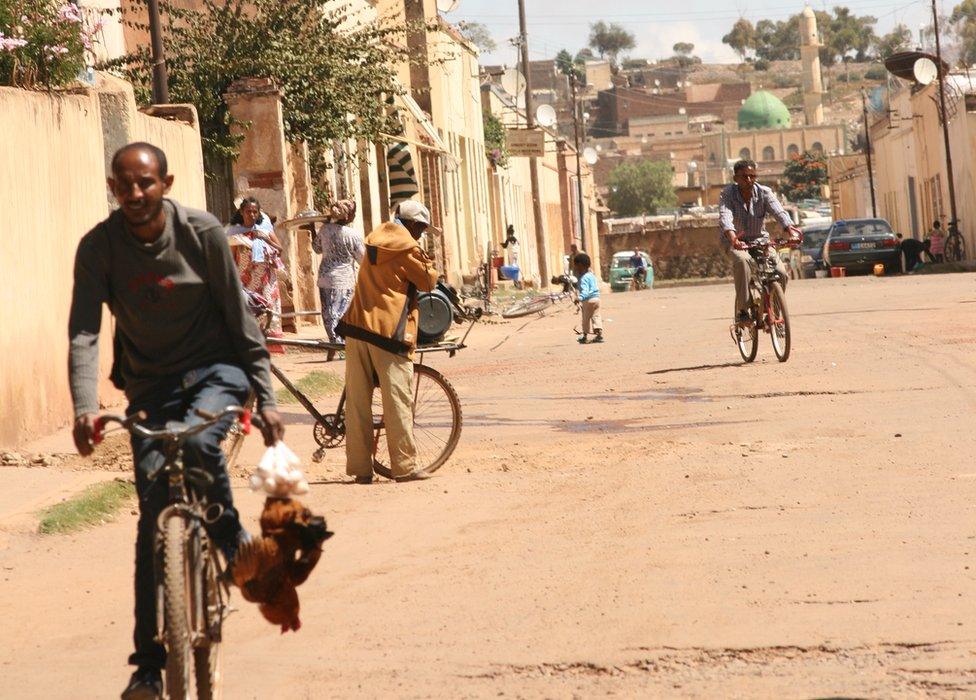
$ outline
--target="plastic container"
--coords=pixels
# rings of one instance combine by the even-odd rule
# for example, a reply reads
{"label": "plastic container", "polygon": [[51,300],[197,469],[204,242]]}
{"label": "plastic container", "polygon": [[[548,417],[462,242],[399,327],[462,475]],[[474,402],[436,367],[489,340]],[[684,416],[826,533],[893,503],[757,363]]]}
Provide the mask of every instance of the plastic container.
{"label": "plastic container", "polygon": [[827,278],[828,276],[828,271],[826,270],[815,270],[814,274],[815,278],[822,279]]}
{"label": "plastic container", "polygon": [[832,278],[837,278],[846,277],[846,269],[842,267],[830,267],[830,273]]}
{"label": "plastic container", "polygon": [[885,265],[881,263],[876,263],[873,268],[873,274],[876,276],[883,276],[885,273]]}

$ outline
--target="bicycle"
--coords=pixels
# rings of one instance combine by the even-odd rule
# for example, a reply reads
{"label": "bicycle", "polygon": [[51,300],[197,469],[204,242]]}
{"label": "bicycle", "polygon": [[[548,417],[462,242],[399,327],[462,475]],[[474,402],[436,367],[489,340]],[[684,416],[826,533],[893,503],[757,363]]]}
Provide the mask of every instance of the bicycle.
{"label": "bicycle", "polygon": [[551,278],[551,283],[562,285],[561,292],[528,295],[503,310],[501,314],[503,318],[509,319],[522,317],[537,313],[541,314],[551,306],[565,300],[571,300],[578,312],[579,308],[579,296],[573,279],[566,274]]}
{"label": "bicycle", "polygon": [[[445,352],[451,357],[466,347],[465,342],[480,314],[469,318],[471,322],[462,339],[418,347],[419,362],[414,362],[413,397],[413,425],[417,454],[417,472],[433,473],[449,459],[458,444],[463,424],[463,416],[459,397],[451,384],[441,373],[424,363],[424,358],[427,353]],[[324,413],[272,362],[270,366],[271,372],[314,419],[313,437],[319,447],[312,459],[318,463],[323,458],[325,450],[339,448],[344,444],[346,433],[344,412],[346,393],[344,388],[333,413]],[[375,473],[389,479],[395,478],[391,468],[385,461],[388,450],[381,395],[378,390],[373,393],[372,409],[374,437],[373,448]],[[344,346],[323,340],[305,339],[275,338],[273,342],[283,346],[330,352],[340,351]],[[224,443],[229,467],[235,467],[243,444],[244,433],[240,426],[234,425]],[[244,407],[253,409],[255,398],[253,391]]]}
{"label": "bicycle", "polygon": [[945,240],[943,256],[946,262],[960,262],[966,259],[965,239],[963,238],[958,229],[958,221],[954,221],[949,224],[949,232]]}
{"label": "bicycle", "polygon": [[631,279],[632,291],[641,291],[647,288],[646,277],[647,273],[646,269],[636,268]]}
{"label": "bicycle", "polygon": [[[770,253],[770,242],[766,239],[761,239],[746,249],[752,257],[756,268],[750,279],[748,306],[749,320],[744,323],[734,322],[729,330],[744,361],[749,364],[755,360],[758,350],[758,334],[760,330],[770,334],[774,352],[779,362],[787,362],[791,348],[791,330],[784,289],[785,280],[776,268],[777,252]],[[796,244],[790,240],[790,245]]]}
{"label": "bicycle", "polygon": [[200,468],[185,468],[183,461],[183,445],[186,439],[201,432],[230,416],[242,418],[247,427],[249,414],[241,407],[229,406],[217,415],[197,410],[203,422],[195,425],[169,424],[166,428],[154,430],[139,424],[147,418],[143,411],[132,416],[102,415],[95,420],[94,443],[99,444],[105,436],[105,427],[112,422],[140,438],[163,441],[164,463],[147,477],[152,480],[164,475],[168,481],[168,504],[158,516],[153,547],[157,595],[157,610],[159,637],[166,650],[165,685],[167,696],[174,700],[190,697],[191,685],[196,685],[197,698],[211,700],[220,696],[222,624],[230,610],[227,603],[229,592],[216,548],[207,534],[205,525],[216,521],[224,511],[221,505],[207,503],[205,495],[214,478]]}

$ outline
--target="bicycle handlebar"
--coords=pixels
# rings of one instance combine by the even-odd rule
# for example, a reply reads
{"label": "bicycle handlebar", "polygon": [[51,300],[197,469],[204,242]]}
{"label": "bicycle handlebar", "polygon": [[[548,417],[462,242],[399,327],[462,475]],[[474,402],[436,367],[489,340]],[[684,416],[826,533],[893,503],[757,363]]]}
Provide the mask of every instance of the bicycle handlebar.
{"label": "bicycle handlebar", "polygon": [[128,417],[110,414],[101,415],[94,420],[93,441],[96,445],[102,442],[106,425],[116,423],[134,435],[147,439],[180,440],[200,433],[227,417],[240,417],[245,433],[249,433],[251,423],[262,428],[261,418],[252,415],[250,411],[238,406],[228,406],[217,415],[200,409],[195,410],[197,416],[205,420],[201,423],[191,425],[179,430],[162,429],[154,431],[138,423],[147,419],[147,414],[141,411]]}

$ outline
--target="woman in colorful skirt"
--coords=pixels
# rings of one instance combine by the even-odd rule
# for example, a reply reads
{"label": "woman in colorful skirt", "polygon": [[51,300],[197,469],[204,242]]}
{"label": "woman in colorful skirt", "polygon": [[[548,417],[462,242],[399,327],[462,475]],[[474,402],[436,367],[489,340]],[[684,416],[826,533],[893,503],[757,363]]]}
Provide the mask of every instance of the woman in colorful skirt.
{"label": "woman in colorful skirt", "polygon": [[283,337],[281,321],[281,298],[278,282],[278,272],[284,269],[281,253],[282,247],[275,233],[269,217],[261,212],[259,203],[254,197],[248,197],[240,204],[238,223],[233,223],[227,232],[240,276],[243,288],[258,295],[266,301],[274,315],[267,332],[268,337]]}

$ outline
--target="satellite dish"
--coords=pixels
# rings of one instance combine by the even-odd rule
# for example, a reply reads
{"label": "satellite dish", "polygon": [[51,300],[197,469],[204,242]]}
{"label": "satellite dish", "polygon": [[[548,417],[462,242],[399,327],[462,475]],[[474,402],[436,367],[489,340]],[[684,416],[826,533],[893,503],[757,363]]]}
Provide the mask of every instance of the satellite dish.
{"label": "satellite dish", "polygon": [[922,57],[915,61],[912,71],[915,79],[920,85],[930,85],[938,76],[938,69],[934,61],[926,57]]}
{"label": "satellite dish", "polygon": [[525,89],[525,78],[519,71],[513,68],[509,68],[504,71],[500,80],[502,88],[510,95],[517,97],[523,93]]}
{"label": "satellite dish", "polygon": [[436,3],[437,10],[443,13],[449,13],[455,10],[459,4],[459,0],[437,0]]}
{"label": "satellite dish", "polygon": [[685,115],[687,111],[685,107],[680,107],[678,110],[679,115]]}
{"label": "satellite dish", "polygon": [[690,172],[696,172],[698,168],[698,165],[696,161],[689,161],[687,164],[687,170]]}
{"label": "satellite dish", "polygon": [[537,109],[535,114],[537,123],[544,128],[552,127],[557,122],[557,114],[554,108],[548,104],[542,104]]}
{"label": "satellite dish", "polygon": [[595,165],[599,158],[597,151],[593,147],[588,147],[583,150],[582,155],[585,162],[589,165]]}

